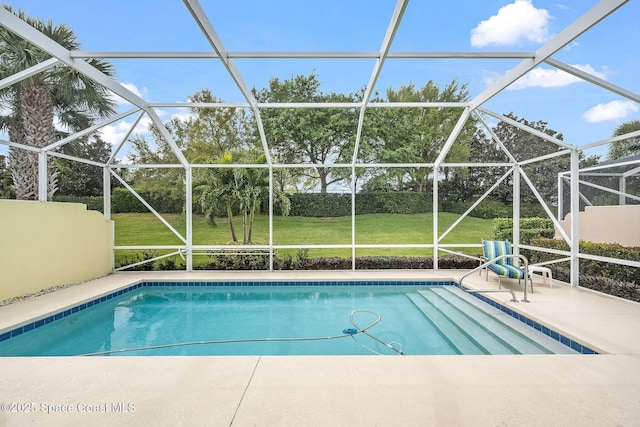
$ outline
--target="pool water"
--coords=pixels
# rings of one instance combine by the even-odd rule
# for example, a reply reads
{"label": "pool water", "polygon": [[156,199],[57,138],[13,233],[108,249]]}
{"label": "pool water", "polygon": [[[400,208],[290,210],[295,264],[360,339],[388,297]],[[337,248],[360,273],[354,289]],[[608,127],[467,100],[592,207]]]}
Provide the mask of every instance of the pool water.
{"label": "pool water", "polygon": [[43,356],[91,354],[126,355],[363,355],[379,354],[392,355],[503,354],[575,353],[571,349],[503,313],[496,309],[452,286],[203,286],[193,287],[171,286],[148,286],[138,288],[86,309],[0,342],[0,356]]}

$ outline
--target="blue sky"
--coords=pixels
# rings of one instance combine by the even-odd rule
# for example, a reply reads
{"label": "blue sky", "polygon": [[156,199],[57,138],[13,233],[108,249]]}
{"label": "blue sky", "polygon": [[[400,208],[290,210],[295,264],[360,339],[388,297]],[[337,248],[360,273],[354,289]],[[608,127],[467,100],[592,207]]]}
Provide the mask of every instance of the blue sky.
{"label": "blue sky", "polygon": [[[249,1],[201,0],[201,4],[228,51],[378,51],[396,2],[392,0],[331,0],[305,1],[295,0]],[[596,4],[597,0],[461,0],[441,1],[411,0],[392,46],[392,51],[534,51]],[[212,51],[181,0],[141,0],[129,1],[97,0],[20,0],[9,3],[35,17],[66,24],[74,30],[84,51]],[[486,107],[499,113],[513,113],[530,121],[543,120],[572,144],[581,145],[609,137],[618,124],[640,117],[640,105],[591,84],[577,80],[546,65],[541,66],[486,103]],[[557,59],[580,68],[636,93],[640,93],[640,50],[639,1],[633,0],[555,55]],[[113,59],[119,81],[151,102],[185,102],[190,94],[209,87],[216,96],[230,102],[245,101],[219,61],[211,59],[186,60],[130,59]],[[455,79],[468,85],[472,97],[482,92],[488,85],[517,64],[519,60],[410,60],[387,60],[374,90],[381,93],[411,82],[419,87],[432,80],[443,86]],[[236,59],[235,63],[249,87],[264,88],[271,77],[286,79],[299,74],[307,75],[315,71],[323,83],[321,89],[326,92],[356,92],[368,83],[374,63],[372,59],[344,60]],[[129,118],[105,128],[103,137],[116,144],[133,119]],[[161,117],[168,118],[179,110],[163,110]],[[605,149],[601,148],[588,154],[602,154]]]}

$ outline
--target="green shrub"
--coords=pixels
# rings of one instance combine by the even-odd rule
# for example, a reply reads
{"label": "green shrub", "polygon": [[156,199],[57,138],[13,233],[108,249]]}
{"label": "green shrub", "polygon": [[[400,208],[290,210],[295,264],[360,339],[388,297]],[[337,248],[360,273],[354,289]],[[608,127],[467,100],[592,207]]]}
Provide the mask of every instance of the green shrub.
{"label": "green shrub", "polygon": [[[587,259],[580,259],[579,264],[580,275],[599,276],[606,277],[617,281],[631,283],[640,284],[640,276],[637,268],[633,267]],[[617,244],[609,244],[589,242],[580,242],[580,251],[581,253],[628,260],[635,261],[640,261],[640,248],[636,247],[627,247]],[[569,246],[564,240],[540,238],[532,240],[531,244],[538,247],[558,250],[569,251]],[[531,257],[531,263],[539,263],[553,260],[562,257],[558,255],[536,251]],[[559,263],[558,267],[569,269],[569,262]]]}
{"label": "green shrub", "polygon": [[[160,191],[140,191],[136,190],[141,197],[159,213],[182,213],[185,205],[184,198],[175,196],[169,189]],[[119,187],[112,190],[111,199],[112,213],[143,213],[148,211],[141,201],[136,198],[128,189]]]}
{"label": "green shrub", "polygon": [[[332,217],[347,216],[351,215],[351,194],[321,193],[295,193],[290,195],[291,205],[290,216],[317,217]],[[274,206],[274,212],[276,211]]]}
{"label": "green shrub", "polygon": [[[594,275],[580,274],[580,286],[586,288],[633,301],[640,302],[640,285],[632,282],[623,282],[599,275]],[[553,264],[548,266],[551,269],[554,279],[566,282],[570,282],[570,270],[557,264]]]}
{"label": "green shrub", "polygon": [[374,192],[370,193],[360,193],[356,194],[356,214],[360,215],[365,214],[383,213],[400,214],[407,214],[426,213],[432,211],[432,198],[431,194],[412,192]]}
{"label": "green shrub", "polygon": [[[520,218],[520,242],[523,244],[529,244],[532,240],[540,237],[549,238],[553,238],[555,234],[555,228],[552,220],[547,218],[530,217],[532,218]],[[494,221],[494,238],[497,240],[505,240],[512,241],[513,231],[513,218],[496,218]]]}
{"label": "green shrub", "polygon": [[213,252],[209,254],[209,261],[206,265],[193,267],[196,269],[207,270],[269,270],[270,266],[270,256],[268,250],[255,249],[249,253],[245,253],[235,250],[225,250]]}
{"label": "green shrub", "polygon": [[[137,252],[132,256],[125,255],[122,259],[118,266],[117,264],[115,268],[122,266],[133,264],[135,263],[152,259],[158,256],[157,252],[154,250],[142,250],[141,252]],[[150,271],[154,270],[155,265],[157,261],[150,261],[127,269],[127,271]]]}
{"label": "green shrub", "polygon": [[57,202],[78,203],[85,204],[88,210],[93,210],[103,212],[104,204],[104,198],[101,196],[76,196],[54,195],[53,201]]}
{"label": "green shrub", "polygon": [[[505,217],[511,217],[513,213],[513,206],[509,203],[503,203],[495,200],[485,199],[469,213],[469,216],[486,219]],[[545,217],[546,215],[544,208],[540,204],[524,203],[520,205],[520,212],[521,218],[538,217]],[[441,211],[453,213],[462,214],[472,205],[472,202],[448,201],[441,201]]]}
{"label": "green shrub", "polygon": [[[411,192],[369,192],[356,194],[356,215],[381,213],[404,214],[426,213],[432,211],[432,200],[430,194]],[[352,194],[324,193],[295,193],[288,196],[291,202],[290,216],[317,217],[329,217],[350,216],[352,211]],[[280,209],[274,205],[274,214],[281,215]],[[261,204],[268,207],[267,200]]]}
{"label": "green shrub", "polygon": [[112,190],[111,199],[111,207],[113,213],[139,213],[148,212],[148,210],[130,191],[125,188],[116,188]]}
{"label": "green shrub", "polygon": [[[413,257],[391,256],[365,256],[363,257],[356,257],[356,269],[361,270],[383,270],[406,269],[429,269],[433,268],[433,257]],[[320,257],[316,258],[311,258],[298,262],[295,269],[300,270],[347,270],[352,268],[352,262],[350,258],[330,257]],[[453,255],[446,255],[439,258],[439,268],[446,269],[470,269],[478,266],[478,261],[471,258]]]}

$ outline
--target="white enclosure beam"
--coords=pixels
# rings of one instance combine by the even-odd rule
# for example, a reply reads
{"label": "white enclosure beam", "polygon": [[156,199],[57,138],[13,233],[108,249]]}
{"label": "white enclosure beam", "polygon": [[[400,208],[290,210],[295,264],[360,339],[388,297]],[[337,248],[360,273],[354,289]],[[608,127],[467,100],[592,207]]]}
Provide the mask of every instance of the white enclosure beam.
{"label": "white enclosure beam", "polygon": [[563,220],[564,206],[564,177],[560,174],[558,174],[557,179],[557,187],[558,191],[557,200],[557,220]]}
{"label": "white enclosure beam", "polygon": [[604,80],[591,74],[576,68],[575,67],[552,58],[548,58],[545,62],[554,67],[596,85],[633,101],[640,103],[640,95]]}
{"label": "white enclosure beam", "polygon": [[117,155],[124,145],[144,115],[144,110],[138,116],[133,123],[129,128],[127,132],[112,152],[107,162],[107,165],[111,165],[114,161]]}
{"label": "white enclosure beam", "polygon": [[91,133],[98,130],[103,127],[126,117],[140,110],[139,108],[135,108],[125,112],[109,118],[101,122],[83,130],[75,133],[43,148],[46,151],[50,151],[62,146],[83,136]]}
{"label": "white enclosure beam", "polygon": [[228,56],[227,52],[221,40],[200,4],[197,0],[183,0],[185,5],[200,28],[210,44],[217,54],[238,88],[247,102],[249,103],[254,114],[267,163],[270,165],[272,161],[263,126],[259,109],[256,106],[257,102],[251,92],[234,63]]}
{"label": "white enclosure beam", "polygon": [[[440,167],[449,151],[451,147],[457,138],[463,127],[470,115],[471,111],[469,108],[465,108],[462,113],[447,140],[441,150],[437,158],[434,163],[435,168]],[[433,179],[437,179],[436,175]]]}
{"label": "white enclosure beam", "polygon": [[483,116],[474,110],[474,114],[481,122],[487,131],[488,131],[492,138],[499,146],[505,154],[513,164],[517,164],[517,160],[515,158],[502,142],[499,138],[494,131],[491,126],[488,125]]}
{"label": "white enclosure beam", "polygon": [[433,173],[433,188],[432,186],[433,197],[432,201],[433,205],[433,215],[432,225],[433,229],[432,231],[434,248],[433,253],[433,266],[434,270],[439,270],[438,253],[439,240],[438,237],[438,229],[439,203],[438,180],[439,168],[434,168]]}
{"label": "white enclosure beam", "polygon": [[[518,165],[514,165],[513,170],[513,192],[512,201],[513,199],[512,208],[512,233],[513,253],[516,255],[520,255],[520,215],[521,193],[520,177],[525,174]],[[526,287],[526,280],[524,285]],[[515,261],[519,263],[519,260]]]}
{"label": "white enclosure beam", "polygon": [[180,149],[177,145],[173,137],[164,125],[162,121],[157,114],[154,109],[150,109],[146,112],[150,118],[154,123],[162,136],[169,145],[173,152],[176,156],[178,160],[185,168],[188,166],[188,162],[184,155]]}
{"label": "white enclosure beam", "polygon": [[98,162],[90,160],[69,155],[68,155],[54,151],[50,152],[47,152],[49,156],[61,158],[73,161],[90,165],[98,167],[103,167],[106,165],[105,164]]}
{"label": "white enclosure beam", "polygon": [[103,169],[103,213],[104,217],[107,221],[111,220],[111,175],[108,167],[104,166]]}
{"label": "white enclosure beam", "polygon": [[[579,153],[576,148],[571,154],[571,180],[570,184],[571,188],[571,202],[570,207],[571,211],[570,215],[571,219],[571,241],[569,242],[571,255],[570,272],[570,282],[571,286],[579,286],[579,243],[580,241],[579,228]],[[559,231],[562,231],[562,227],[558,227]]]}
{"label": "white enclosure beam", "polygon": [[191,272],[193,269],[193,236],[192,238],[193,230],[193,195],[192,197],[193,181],[192,168],[188,165],[185,169],[185,205],[186,239],[186,271]]}
{"label": "white enclosure beam", "polygon": [[39,153],[43,150],[41,148],[37,147],[30,146],[5,140],[0,140],[0,144],[10,147],[22,149],[33,152]]}
{"label": "white enclosure beam", "polygon": [[640,197],[624,192],[626,191],[616,190],[596,184],[588,182],[583,180],[579,180],[579,184],[587,186],[601,190],[608,193],[615,194],[621,197],[629,198],[640,202]]}
{"label": "white enclosure beam", "polygon": [[602,145],[631,138],[640,137],[640,130],[621,135],[601,140],[589,144],[581,145],[579,148],[582,150],[584,150],[596,147]]}
{"label": "white enclosure beam", "polygon": [[0,80],[0,89],[3,89],[35,75],[51,67],[59,62],[59,60],[55,58],[51,58],[49,59],[10,76],[4,79]]}
{"label": "white enclosure beam", "polygon": [[[230,51],[226,53],[226,57],[232,59],[377,59],[381,57],[380,52],[317,51],[298,52],[294,51],[264,51],[254,52],[246,51],[238,52]],[[189,52],[167,51],[102,51],[98,52],[84,51],[72,52],[72,57],[77,58],[149,59],[218,59],[221,57],[215,52]],[[452,52],[436,52],[412,51],[410,52],[389,52],[386,58],[401,59],[511,59],[534,58],[535,52],[524,51],[504,52],[497,51],[493,52],[476,52],[470,51]]]}
{"label": "white enclosure beam", "polygon": [[632,176],[639,174],[640,174],[640,166],[635,168],[634,168],[623,173],[622,176],[626,178]]}
{"label": "white enclosure beam", "polygon": [[66,49],[43,34],[4,8],[0,8],[0,25],[1,25],[55,57],[65,64],[79,71],[98,83],[104,86],[122,98],[139,107],[146,110],[148,106],[146,101],[137,95],[97,69],[82,59],[76,59],[72,57],[70,51]]}
{"label": "white enclosure beam", "polygon": [[113,176],[128,190],[152,213],[175,235],[186,245],[187,241],[172,225],[167,222],[165,218],[161,215],[142,197],[123,179],[116,173],[112,170],[110,170],[111,175]]}
{"label": "white enclosure beam", "polygon": [[465,218],[489,195],[493,192],[493,190],[509,176],[512,172],[512,170],[509,170],[501,177],[481,196],[471,206],[442,234],[438,238],[438,243],[451,231]]}
{"label": "white enclosure beam", "polygon": [[47,153],[44,151],[40,151],[38,159],[38,201],[42,201],[46,202],[48,198],[48,167],[47,163],[48,159]]}
{"label": "white enclosure beam", "polygon": [[404,13],[408,4],[408,0],[397,0],[396,5],[380,48],[379,52],[380,56],[376,62],[369,80],[364,92],[357,126],[352,162],[354,166],[357,161],[362,132],[363,125],[366,108],[374,89],[394,38],[396,34]]}
{"label": "white enclosure beam", "polygon": [[[305,102],[271,103],[262,103],[256,102],[255,106],[259,108],[283,109],[288,108],[350,108],[355,109],[362,107],[362,102]],[[369,102],[366,107],[379,108],[465,108],[470,104],[463,102]],[[156,102],[148,104],[151,107],[174,108],[250,108],[253,106],[248,103],[201,103],[179,102]]]}
{"label": "white enclosure beam", "polygon": [[496,113],[483,107],[479,107],[478,110],[491,116],[523,130],[529,133],[568,149],[575,148],[571,145],[559,139],[553,137],[541,131],[531,127],[525,125],[517,121],[498,113]]}
{"label": "white enclosure beam", "polygon": [[556,228],[567,242],[571,245],[571,239],[564,231],[552,211],[551,211],[533,183],[525,172],[525,171],[520,168],[519,171],[520,176],[523,178],[546,213],[548,217],[552,220]]}
{"label": "white enclosure beam", "polygon": [[523,166],[529,164],[535,163],[553,158],[558,157],[565,155],[570,154],[571,150],[561,150],[563,151],[558,151],[554,152],[541,156],[526,160],[519,162],[519,165]]}

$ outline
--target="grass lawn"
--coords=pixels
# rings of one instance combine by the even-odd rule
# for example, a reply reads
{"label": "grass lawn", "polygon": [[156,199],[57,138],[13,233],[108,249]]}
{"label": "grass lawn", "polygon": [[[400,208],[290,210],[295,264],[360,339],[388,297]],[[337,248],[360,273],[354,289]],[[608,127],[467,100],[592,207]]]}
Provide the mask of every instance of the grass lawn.
{"label": "grass lawn", "polygon": [[[433,242],[433,214],[372,214],[355,216],[356,244],[416,244]],[[273,217],[274,245],[290,245],[351,244],[351,217],[321,218],[295,217]],[[111,215],[115,225],[115,244],[119,246],[130,245],[180,245],[184,243],[151,213],[124,213]],[[440,242],[449,244],[462,243],[480,243],[482,239],[491,238],[493,234],[493,221],[467,217]],[[217,227],[209,226],[202,215],[193,215],[193,244],[198,245],[226,245],[232,243],[228,220],[224,218],[217,219]],[[405,248],[401,249],[364,248],[357,250],[357,256],[378,255],[426,256],[433,254],[430,248]],[[257,244],[269,244],[269,227],[268,216],[257,216],[254,225],[253,242]],[[351,249],[313,249],[308,252],[310,257],[327,256],[351,257]],[[180,214],[164,214],[165,220],[184,236],[186,230],[185,217]],[[460,215],[440,212],[438,220],[439,233],[443,233]],[[235,218],[234,223],[238,237],[242,240],[242,218]],[[135,251],[116,251],[116,266],[124,255],[133,255]],[[479,248],[464,248],[466,253],[479,253]],[[297,250],[279,250],[280,255],[288,252],[294,256]],[[170,251],[157,251],[158,255]]]}

